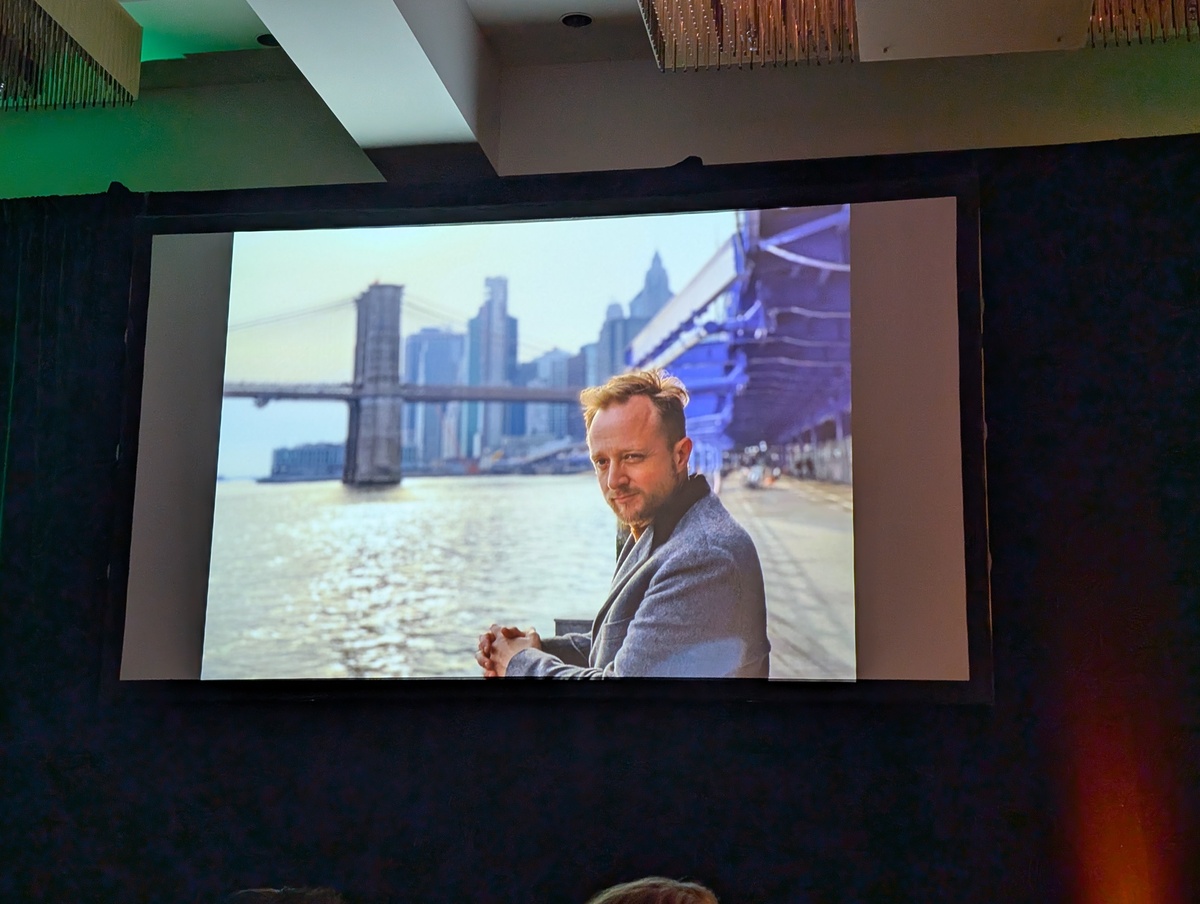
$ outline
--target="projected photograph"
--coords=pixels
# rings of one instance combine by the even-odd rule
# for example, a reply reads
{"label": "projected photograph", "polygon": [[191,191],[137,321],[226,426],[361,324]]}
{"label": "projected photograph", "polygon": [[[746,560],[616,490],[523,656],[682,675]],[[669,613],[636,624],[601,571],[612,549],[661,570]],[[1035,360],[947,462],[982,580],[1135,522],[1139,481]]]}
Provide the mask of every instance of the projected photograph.
{"label": "projected photograph", "polygon": [[578,399],[579,390],[631,369],[663,368],[686,384],[690,471],[705,475],[714,493],[755,542],[765,583],[772,680],[852,680],[856,678],[850,345],[850,206],[830,206],[544,221],[240,233],[234,239],[222,410],[203,652],[203,679],[482,678],[475,656],[477,637],[493,623],[534,628],[543,636],[589,630],[609,594],[618,554],[618,524],[597,482]]}

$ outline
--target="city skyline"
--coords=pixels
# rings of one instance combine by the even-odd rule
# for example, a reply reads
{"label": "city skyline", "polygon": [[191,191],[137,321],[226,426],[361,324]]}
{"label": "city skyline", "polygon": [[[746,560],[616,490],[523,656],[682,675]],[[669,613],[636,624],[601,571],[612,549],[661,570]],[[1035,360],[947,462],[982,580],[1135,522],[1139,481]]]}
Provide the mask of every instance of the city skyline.
{"label": "city skyline", "polygon": [[573,353],[595,338],[610,304],[628,305],[642,290],[644,275],[658,252],[676,293],[736,229],[734,211],[691,214],[655,215],[593,219],[245,233],[235,234],[231,281],[226,380],[337,382],[350,380],[354,314],[351,302],[373,283],[404,286],[402,337],[429,325],[463,333],[485,299],[486,279],[499,276],[508,280],[508,312],[523,324],[518,357],[524,362],[555,348]]}
{"label": "city skyline", "polygon": [[[493,280],[502,279],[508,288],[508,311],[519,323],[519,359],[525,363],[556,349],[571,356],[598,339],[614,302],[628,316],[656,256],[660,257],[673,291],[681,289],[737,227],[735,212],[556,221],[238,234],[235,238],[225,379],[282,382],[346,382],[351,378],[354,337],[354,299],[374,282],[404,286],[401,320],[402,342],[430,327],[466,334]],[[223,404],[219,474],[228,477],[260,476],[268,470],[272,449],[309,442],[345,441],[346,405],[279,401],[259,410],[248,400],[227,399]],[[329,298],[356,282],[356,287],[343,297]],[[526,291],[513,287],[513,273]]]}

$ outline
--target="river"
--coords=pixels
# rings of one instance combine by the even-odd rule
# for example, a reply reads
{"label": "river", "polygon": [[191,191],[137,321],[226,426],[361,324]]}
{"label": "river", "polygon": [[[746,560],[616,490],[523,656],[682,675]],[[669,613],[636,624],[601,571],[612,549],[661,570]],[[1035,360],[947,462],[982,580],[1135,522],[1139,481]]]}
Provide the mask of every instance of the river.
{"label": "river", "polygon": [[606,596],[615,561],[615,521],[590,473],[572,475],[415,477],[387,489],[350,488],[336,481],[283,484],[223,481],[217,485],[202,677],[208,679],[379,677],[474,677],[481,674],[473,659],[477,635],[494,621],[536,627],[545,635],[553,634],[554,618],[592,618]]}

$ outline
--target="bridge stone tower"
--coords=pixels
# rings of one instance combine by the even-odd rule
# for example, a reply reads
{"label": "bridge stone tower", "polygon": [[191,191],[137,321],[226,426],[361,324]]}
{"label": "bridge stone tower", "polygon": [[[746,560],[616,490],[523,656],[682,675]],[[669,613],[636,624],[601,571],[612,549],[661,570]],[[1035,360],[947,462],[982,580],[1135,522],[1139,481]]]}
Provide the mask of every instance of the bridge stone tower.
{"label": "bridge stone tower", "polygon": [[357,298],[357,336],[355,348],[354,385],[359,397],[350,402],[349,423],[343,482],[352,485],[394,485],[401,481],[402,401],[398,397],[372,396],[372,390],[399,385],[400,379],[400,322],[403,287],[375,283]]}

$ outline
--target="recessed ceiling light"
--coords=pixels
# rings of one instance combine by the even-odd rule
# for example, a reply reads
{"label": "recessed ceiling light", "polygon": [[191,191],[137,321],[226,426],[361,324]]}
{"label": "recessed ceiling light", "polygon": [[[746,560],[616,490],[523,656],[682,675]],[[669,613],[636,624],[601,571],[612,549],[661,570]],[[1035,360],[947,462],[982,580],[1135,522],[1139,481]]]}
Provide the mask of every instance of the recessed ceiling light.
{"label": "recessed ceiling light", "polygon": [[567,13],[560,18],[563,25],[573,28],[582,28],[591,24],[593,20],[591,16],[584,13]]}
{"label": "recessed ceiling light", "polygon": [[279,47],[280,45],[275,36],[269,33],[265,33],[257,36],[256,40],[261,45],[267,47]]}

